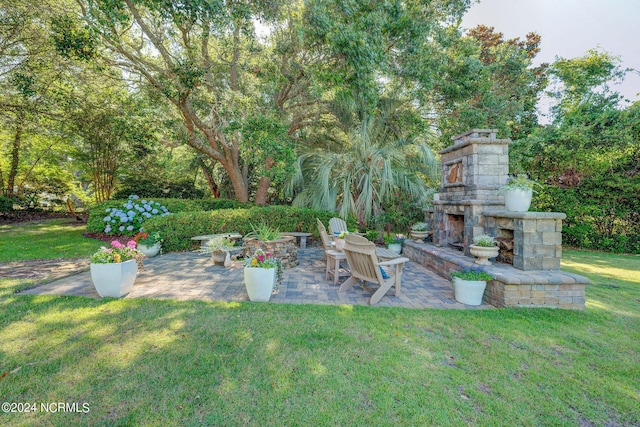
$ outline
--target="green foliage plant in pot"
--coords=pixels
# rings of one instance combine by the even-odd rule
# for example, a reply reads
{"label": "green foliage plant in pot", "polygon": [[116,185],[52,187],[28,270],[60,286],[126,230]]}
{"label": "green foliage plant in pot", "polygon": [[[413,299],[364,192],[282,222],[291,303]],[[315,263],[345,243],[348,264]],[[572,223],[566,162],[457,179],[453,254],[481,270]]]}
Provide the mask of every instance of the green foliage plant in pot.
{"label": "green foliage plant in pot", "polygon": [[485,234],[483,234],[478,236],[474,237],[474,244],[470,245],[470,253],[476,257],[477,257],[475,263],[479,265],[492,265],[488,258],[496,258],[499,254],[499,248],[496,244],[495,238]]}
{"label": "green foliage plant in pot", "polygon": [[113,297],[118,298],[127,295],[131,290],[137,274],[138,266],[142,267],[142,262],[144,255],[136,249],[136,244],[134,240],[131,240],[125,245],[117,241],[112,241],[110,248],[102,247],[95,253],[91,257],[90,269],[92,281],[98,293],[101,297]]}
{"label": "green foliage plant in pot", "polygon": [[419,222],[412,225],[410,236],[417,240],[422,240],[426,238],[429,234],[428,228],[428,224],[424,222]]}
{"label": "green foliage plant in pot", "polygon": [[135,234],[133,238],[137,245],[137,249],[141,252],[148,258],[156,256],[157,254],[161,252],[163,239],[159,232],[148,233],[144,231]]}
{"label": "green foliage plant in pot", "polygon": [[388,249],[398,254],[400,254],[402,250],[402,246],[406,237],[402,234],[395,234],[393,235],[389,234],[385,234],[384,239]]}
{"label": "green foliage plant in pot", "polygon": [[519,174],[514,176],[510,176],[507,180],[506,184],[498,190],[498,194],[503,194],[505,202],[505,207],[507,211],[522,212],[527,212],[530,206],[533,194],[535,192],[534,187],[539,185],[525,174]]}
{"label": "green foliage plant in pot", "polygon": [[234,246],[233,242],[229,238],[225,237],[215,237],[208,240],[206,244],[200,251],[206,253],[210,253],[213,261],[214,265],[224,265],[225,260],[228,253],[233,252],[238,252],[242,248]]}
{"label": "green foliage plant in pot", "polygon": [[245,239],[255,239],[263,241],[272,241],[281,239],[283,236],[281,232],[276,228],[270,227],[267,223],[262,223],[257,226],[251,224],[252,231],[245,236]]}
{"label": "green foliage plant in pot", "polygon": [[481,305],[484,292],[488,281],[493,280],[492,276],[477,267],[467,268],[461,270],[452,272],[451,274],[453,281],[455,298],[457,301],[467,305]]}
{"label": "green foliage plant in pot", "polygon": [[251,301],[268,302],[274,290],[274,287],[281,282],[283,269],[282,265],[278,259],[258,248],[253,256],[245,258],[244,263],[244,279],[247,292]]}

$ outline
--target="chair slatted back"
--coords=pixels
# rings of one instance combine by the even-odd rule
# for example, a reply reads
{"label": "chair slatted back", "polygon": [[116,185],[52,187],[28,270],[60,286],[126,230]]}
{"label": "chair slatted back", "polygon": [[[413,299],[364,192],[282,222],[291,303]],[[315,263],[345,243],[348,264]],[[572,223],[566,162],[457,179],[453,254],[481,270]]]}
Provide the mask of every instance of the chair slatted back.
{"label": "chair slatted back", "polygon": [[346,222],[343,219],[336,217],[330,219],[329,224],[329,228],[330,232],[335,234],[337,232],[348,231]]}
{"label": "chair slatted back", "polygon": [[318,228],[320,236],[322,240],[323,246],[325,250],[329,250],[332,249],[331,241],[330,240],[325,227],[323,223],[318,219],[317,220]]}
{"label": "chair slatted back", "polygon": [[365,281],[382,284],[383,280],[380,268],[377,264],[378,262],[375,245],[366,239],[360,236],[349,234],[345,238],[344,252],[348,262],[352,276]]}

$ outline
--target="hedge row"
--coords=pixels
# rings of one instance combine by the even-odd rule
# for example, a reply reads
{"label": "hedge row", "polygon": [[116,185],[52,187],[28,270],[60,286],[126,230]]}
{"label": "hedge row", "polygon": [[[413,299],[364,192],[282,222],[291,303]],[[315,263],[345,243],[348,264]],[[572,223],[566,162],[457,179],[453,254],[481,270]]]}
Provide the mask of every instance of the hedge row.
{"label": "hedge row", "polygon": [[547,186],[534,197],[534,210],[565,212],[567,217],[563,224],[563,245],[619,253],[640,254],[640,183],[640,178],[628,179],[624,182],[613,176],[606,179],[598,179],[590,178],[584,179],[577,187],[565,189]]}
{"label": "hedge row", "polygon": [[[211,211],[181,212],[165,217],[155,217],[145,223],[145,230],[152,232],[158,231],[164,239],[164,251],[181,251],[193,249],[197,242],[192,241],[191,237],[202,235],[232,232],[236,232],[245,235],[251,231],[251,224],[257,225],[261,223],[265,223],[284,232],[311,232],[315,237],[319,237],[316,218],[320,219],[327,226],[330,218],[335,216],[335,212],[323,212],[302,208],[295,208],[288,206],[269,206],[267,207],[255,207],[248,209],[224,209]],[[355,219],[349,218],[346,223],[351,230],[357,227]]]}
{"label": "hedge row", "polygon": [[[171,213],[205,211],[223,209],[229,209],[249,207],[253,204],[239,202],[234,200],[222,199],[202,199],[198,200],[188,199],[164,198],[156,198],[152,200],[164,205]],[[105,225],[103,220],[106,215],[106,208],[118,208],[122,209],[123,205],[127,203],[127,199],[116,199],[100,203],[91,208],[87,225],[87,231],[91,233],[99,233],[104,231]]]}

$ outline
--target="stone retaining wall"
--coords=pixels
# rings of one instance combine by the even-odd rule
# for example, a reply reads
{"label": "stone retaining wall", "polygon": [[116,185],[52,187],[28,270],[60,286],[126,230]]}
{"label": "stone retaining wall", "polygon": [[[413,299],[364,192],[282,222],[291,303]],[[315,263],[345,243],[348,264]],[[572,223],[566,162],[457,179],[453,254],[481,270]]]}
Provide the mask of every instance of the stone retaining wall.
{"label": "stone retaining wall", "polygon": [[[483,298],[483,302],[498,307],[538,307],[572,309],[585,309],[585,287],[589,282],[588,278],[574,274],[560,271],[523,271],[506,264],[496,263],[492,265],[481,268],[493,276],[494,280],[489,282]],[[450,280],[452,272],[462,268],[475,266],[474,259],[463,255],[461,252],[433,245],[406,240],[404,246],[403,255],[444,277]]]}
{"label": "stone retaining wall", "polygon": [[269,253],[280,260],[284,269],[292,268],[298,265],[298,250],[295,237],[291,236],[287,236],[277,240],[272,241],[250,240],[245,240],[243,244],[244,249],[243,253],[243,257],[252,256],[257,249],[262,249],[265,253]]}

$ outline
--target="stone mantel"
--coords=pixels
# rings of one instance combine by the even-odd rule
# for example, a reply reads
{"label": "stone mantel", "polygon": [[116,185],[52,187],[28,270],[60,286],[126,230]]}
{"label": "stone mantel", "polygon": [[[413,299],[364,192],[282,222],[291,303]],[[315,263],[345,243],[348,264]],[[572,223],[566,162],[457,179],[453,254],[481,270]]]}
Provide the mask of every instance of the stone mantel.
{"label": "stone mantel", "polygon": [[524,219],[523,220],[563,220],[567,217],[565,213],[555,212],[515,212],[502,210],[496,211],[487,210],[482,212],[483,215],[488,216],[499,218]]}

